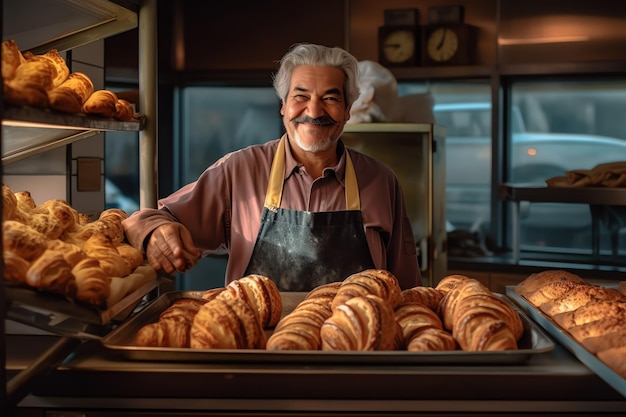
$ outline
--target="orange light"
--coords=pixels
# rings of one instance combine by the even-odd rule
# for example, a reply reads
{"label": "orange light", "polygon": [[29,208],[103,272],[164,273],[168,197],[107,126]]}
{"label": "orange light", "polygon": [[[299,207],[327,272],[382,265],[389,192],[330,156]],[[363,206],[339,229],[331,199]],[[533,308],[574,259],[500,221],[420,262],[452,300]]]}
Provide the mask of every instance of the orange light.
{"label": "orange light", "polygon": [[534,148],[530,148],[527,150],[527,154],[530,156],[536,156],[537,152],[538,151]]}

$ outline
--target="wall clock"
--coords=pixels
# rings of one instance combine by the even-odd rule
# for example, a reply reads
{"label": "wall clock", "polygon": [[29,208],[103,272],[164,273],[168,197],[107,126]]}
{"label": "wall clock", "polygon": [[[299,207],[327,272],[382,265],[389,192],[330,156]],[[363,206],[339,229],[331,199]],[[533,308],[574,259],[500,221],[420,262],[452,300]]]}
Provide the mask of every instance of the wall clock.
{"label": "wall clock", "polygon": [[439,24],[427,25],[424,29],[422,51],[422,65],[467,65],[471,64],[473,60],[476,40],[475,33],[475,27],[462,23]]}
{"label": "wall clock", "polygon": [[423,41],[422,50],[422,64],[426,66],[439,65],[467,65],[473,62],[476,40],[476,27],[464,23],[464,8],[460,5],[449,5],[445,6],[433,6],[428,9],[428,24],[424,28],[422,37]]}
{"label": "wall clock", "polygon": [[384,26],[379,28],[378,44],[379,46],[379,64],[386,66],[414,66],[418,63],[420,44],[420,32],[418,27],[407,25],[399,25],[397,26]]}

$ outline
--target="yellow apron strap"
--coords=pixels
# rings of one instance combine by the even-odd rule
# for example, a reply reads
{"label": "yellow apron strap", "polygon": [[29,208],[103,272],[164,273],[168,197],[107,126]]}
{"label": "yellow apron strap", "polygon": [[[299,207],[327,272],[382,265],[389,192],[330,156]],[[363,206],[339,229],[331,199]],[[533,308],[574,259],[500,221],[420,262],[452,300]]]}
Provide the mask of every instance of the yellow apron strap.
{"label": "yellow apron strap", "polygon": [[[285,171],[285,136],[283,136],[280,141],[274,158],[272,164],[265,201],[265,207],[272,209],[279,208],[282,197],[283,186]],[[350,156],[346,148],[345,188],[346,210],[360,210],[360,200],[356,176]]]}
{"label": "yellow apron strap", "polygon": [[346,210],[360,210],[360,200],[359,193],[358,184],[356,176],[351,158],[347,149],[345,149],[346,160],[345,173],[345,184]]}
{"label": "yellow apron strap", "polygon": [[272,209],[279,208],[282,196],[283,185],[285,172],[285,145],[284,147],[285,136],[283,136],[279,142],[277,150],[274,158],[272,164],[266,196],[265,203],[265,207]]}

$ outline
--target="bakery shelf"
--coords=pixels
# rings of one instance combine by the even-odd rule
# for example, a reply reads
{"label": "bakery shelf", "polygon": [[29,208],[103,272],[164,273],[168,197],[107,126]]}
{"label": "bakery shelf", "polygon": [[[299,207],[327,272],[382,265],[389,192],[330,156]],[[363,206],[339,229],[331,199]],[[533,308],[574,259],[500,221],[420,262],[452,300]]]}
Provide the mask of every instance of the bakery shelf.
{"label": "bakery shelf", "polygon": [[138,25],[137,12],[129,8],[108,0],[56,0],[52,2],[48,0],[24,0],[20,1],[3,1],[3,15],[12,17],[4,20],[3,39],[14,39],[22,49],[37,54],[41,54],[53,49],[64,51],[133,29]]}
{"label": "bakery shelf", "polygon": [[101,131],[113,130],[120,131],[140,131],[143,127],[143,119],[125,122],[103,117],[61,113],[42,109],[22,107],[5,107],[4,116],[2,123],[2,163],[8,163],[15,162],[30,156],[92,136]]}

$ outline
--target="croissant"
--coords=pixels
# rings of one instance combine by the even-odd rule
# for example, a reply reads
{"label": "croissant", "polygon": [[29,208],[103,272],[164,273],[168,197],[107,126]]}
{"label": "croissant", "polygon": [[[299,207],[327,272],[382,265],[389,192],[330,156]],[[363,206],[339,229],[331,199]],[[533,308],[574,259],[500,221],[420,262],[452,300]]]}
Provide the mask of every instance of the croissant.
{"label": "croissant", "polygon": [[517,342],[522,336],[524,331],[523,324],[517,312],[506,302],[499,298],[475,279],[463,280],[449,290],[440,303],[444,327],[450,330],[461,348],[466,351],[489,351],[517,349]]}
{"label": "croissant", "polygon": [[10,251],[5,250],[3,251],[4,271],[3,277],[8,282],[18,284],[26,284],[26,275],[30,266],[29,262],[20,256]]}
{"label": "croissant", "polygon": [[85,252],[89,256],[98,259],[103,270],[111,277],[123,277],[129,275],[132,271],[134,269],[129,261],[120,255],[115,245],[108,236],[101,234],[94,234],[86,241],[82,247]]}
{"label": "croissant", "polygon": [[52,78],[51,85],[45,89],[49,90],[56,88],[59,86],[69,77],[70,71],[64,59],[60,55],[56,49],[52,49],[41,55],[35,55],[29,52],[24,53],[24,57],[27,62],[32,61],[37,61],[44,62],[50,66],[52,74]]}
{"label": "croissant", "polygon": [[74,299],[76,292],[76,283],[70,266],[61,254],[55,251],[46,251],[32,263],[26,274],[26,282],[29,286],[54,292]]}
{"label": "croissant", "polygon": [[402,303],[415,302],[426,306],[433,311],[437,311],[440,303],[444,295],[442,291],[432,287],[421,286],[417,286],[402,291]]}
{"label": "croissant", "polygon": [[132,271],[133,270],[144,263],[144,257],[142,253],[131,245],[123,242],[115,244],[116,249],[122,258],[126,259],[129,263]]}
{"label": "croissant", "polygon": [[29,106],[43,108],[48,108],[48,98],[47,91],[51,89],[53,84],[53,79],[57,76],[53,66],[50,61],[46,60],[34,60],[26,61],[17,67],[12,78],[4,81],[4,98],[7,103],[17,106]]}
{"label": "croissant", "polygon": [[384,300],[377,296],[369,294],[365,296],[355,296],[349,299],[344,303],[335,307],[331,316],[322,325],[320,332],[322,343],[322,350],[329,351],[361,351],[384,350],[394,350],[399,348],[398,343],[400,339],[401,330],[395,319],[393,308]]}
{"label": "croissant", "polygon": [[88,257],[87,253],[80,247],[76,245],[71,243],[65,242],[59,239],[56,239],[47,241],[47,249],[61,253],[64,258],[72,268],[82,260]]}
{"label": "croissant", "polygon": [[78,262],[70,271],[74,277],[76,286],[76,299],[82,302],[99,307],[106,307],[108,298],[110,293],[110,278],[104,270],[100,267],[100,263],[97,259],[87,257]]}
{"label": "croissant", "polygon": [[81,72],[75,72],[70,74],[62,84],[48,92],[49,107],[55,110],[70,113],[80,113],[84,104],[87,99],[94,91],[94,87],[90,78],[85,74]]}
{"label": "croissant", "polygon": [[239,298],[247,302],[258,315],[262,327],[268,327],[275,326],[278,322],[282,314],[282,301],[279,290],[275,283],[267,277],[255,274],[251,274],[229,283],[216,297],[222,299],[227,300]]}
{"label": "croissant", "polygon": [[96,114],[101,116],[110,118],[115,116],[118,99],[117,95],[113,92],[108,90],[98,90],[93,92],[85,102],[82,109],[84,113],[91,114]]}
{"label": "croissant", "polygon": [[190,298],[182,298],[176,300],[160,314],[157,322],[151,323],[143,326],[139,329],[135,338],[135,344],[138,346],[159,347],[190,348],[190,332],[193,321],[204,301]]}
{"label": "croissant", "polygon": [[114,117],[119,120],[126,121],[131,121],[134,117],[134,110],[130,102],[126,100],[122,99],[118,99],[116,103]]}
{"label": "croissant", "polygon": [[219,287],[217,288],[208,289],[202,293],[201,298],[205,300],[210,300],[214,298],[221,292],[226,288],[223,287]]}
{"label": "croissant", "polygon": [[443,330],[443,326],[439,317],[433,310],[418,302],[404,302],[396,309],[395,314],[396,320],[402,330],[403,344],[408,351],[431,351],[456,350],[456,341],[451,334]]}
{"label": "croissant", "polygon": [[446,276],[439,281],[435,288],[440,291],[444,293],[444,295],[447,293],[459,283],[468,280],[473,279],[464,275],[458,274],[454,274]]}
{"label": "croissant", "polygon": [[271,350],[320,350],[322,345],[320,332],[322,324],[333,314],[330,305],[331,297],[320,295],[304,300],[297,305],[294,310],[280,320],[276,326],[273,333],[267,340],[266,349]]}
{"label": "croissant", "polygon": [[264,349],[266,344],[266,337],[257,313],[252,309],[248,303],[238,297],[226,300],[217,297],[203,304],[194,318],[190,331],[190,347],[206,349]]}
{"label": "croissant", "polygon": [[376,295],[385,301],[392,309],[399,305],[401,298],[401,290],[396,277],[388,271],[372,269],[368,269],[354,274],[346,278],[338,289],[331,306],[333,310],[351,298],[357,296]]}
{"label": "croissant", "polygon": [[305,295],[305,299],[309,299],[319,297],[329,297],[334,298],[337,293],[338,289],[343,283],[340,281],[332,282],[320,285],[314,288]]}
{"label": "croissant", "polygon": [[24,57],[19,49],[15,40],[10,39],[2,42],[2,67],[1,71],[2,77],[5,81],[11,79],[15,76],[15,72],[20,65],[26,61]]}
{"label": "croissant", "polygon": [[3,200],[2,207],[2,220],[17,220],[16,216],[17,208],[17,199],[11,188],[4,183],[2,186],[2,196]]}
{"label": "croissant", "polygon": [[47,247],[47,240],[45,236],[36,230],[29,226],[20,222],[12,220],[7,220],[3,222],[3,233],[2,235],[4,251],[12,252],[28,261],[33,261],[44,253]]}

